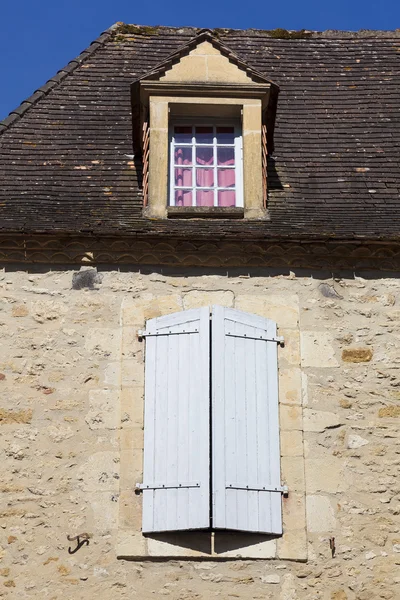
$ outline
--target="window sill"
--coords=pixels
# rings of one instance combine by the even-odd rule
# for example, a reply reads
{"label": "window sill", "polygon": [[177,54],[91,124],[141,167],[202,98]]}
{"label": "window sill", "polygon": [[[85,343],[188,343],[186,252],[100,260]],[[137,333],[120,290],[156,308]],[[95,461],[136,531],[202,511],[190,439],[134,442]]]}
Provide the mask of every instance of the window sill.
{"label": "window sill", "polygon": [[210,218],[233,219],[244,219],[244,207],[174,207],[170,206],[167,209],[168,218]]}

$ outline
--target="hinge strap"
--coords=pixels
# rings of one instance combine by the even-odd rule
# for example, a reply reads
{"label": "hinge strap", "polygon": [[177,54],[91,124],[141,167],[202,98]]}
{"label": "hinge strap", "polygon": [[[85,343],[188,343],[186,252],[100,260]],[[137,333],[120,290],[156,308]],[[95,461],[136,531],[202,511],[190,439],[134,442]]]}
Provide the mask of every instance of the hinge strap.
{"label": "hinge strap", "polygon": [[288,488],[286,485],[280,486],[275,486],[267,485],[263,486],[257,485],[232,484],[227,484],[226,489],[254,491],[279,492],[284,495],[288,495]]}
{"label": "hinge strap", "polygon": [[166,331],[151,333],[145,331],[139,330],[138,330],[137,334],[139,339],[146,337],[166,336],[169,335],[180,335],[187,334],[198,333],[198,328],[194,329],[193,329],[178,331]]}
{"label": "hinge strap", "polygon": [[137,489],[145,490],[166,489],[170,489],[193,488],[199,488],[201,483],[195,482],[190,482],[188,483],[149,483],[151,484],[143,483],[137,483],[136,486]]}
{"label": "hinge strap", "polygon": [[261,340],[269,342],[275,342],[282,345],[284,344],[284,337],[280,336],[281,337],[268,337],[261,335],[257,336],[244,334],[237,334],[229,332],[224,335],[231,337],[242,338],[243,338],[255,340]]}

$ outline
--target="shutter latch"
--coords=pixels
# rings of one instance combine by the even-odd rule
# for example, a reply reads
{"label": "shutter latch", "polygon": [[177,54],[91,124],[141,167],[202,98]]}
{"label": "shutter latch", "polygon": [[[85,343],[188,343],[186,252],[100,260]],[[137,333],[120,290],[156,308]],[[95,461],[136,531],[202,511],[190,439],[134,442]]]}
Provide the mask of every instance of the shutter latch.
{"label": "shutter latch", "polygon": [[288,497],[289,493],[288,486],[286,485],[280,486],[264,485],[266,486],[258,485],[231,484],[227,484],[226,489],[240,490],[255,491],[277,492],[281,493],[284,497]]}

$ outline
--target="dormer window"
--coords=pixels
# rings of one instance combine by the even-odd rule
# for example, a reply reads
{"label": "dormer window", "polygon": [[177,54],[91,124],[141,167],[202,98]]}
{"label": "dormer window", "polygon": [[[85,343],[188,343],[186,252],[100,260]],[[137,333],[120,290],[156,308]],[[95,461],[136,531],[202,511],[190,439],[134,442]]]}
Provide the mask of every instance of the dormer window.
{"label": "dormer window", "polygon": [[170,186],[169,207],[185,207],[189,208],[198,207],[230,208],[243,207],[242,161],[242,141],[240,123],[206,120],[208,121],[180,122],[171,124],[170,141]]}
{"label": "dormer window", "polygon": [[133,129],[134,145],[143,158],[143,193],[144,215],[150,219],[215,217],[224,218],[268,219],[267,200],[267,145],[272,139],[273,121],[278,90],[277,86],[244,63],[205,29],[160,65],[132,85],[132,106],[140,126]]}

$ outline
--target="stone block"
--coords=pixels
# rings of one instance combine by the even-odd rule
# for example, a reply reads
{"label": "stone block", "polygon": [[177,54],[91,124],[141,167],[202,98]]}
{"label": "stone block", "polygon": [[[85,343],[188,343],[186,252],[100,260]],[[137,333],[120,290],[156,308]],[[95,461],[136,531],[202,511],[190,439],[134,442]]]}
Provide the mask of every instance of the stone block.
{"label": "stone block", "polygon": [[121,451],[125,451],[137,449],[142,451],[144,447],[144,431],[142,427],[132,427],[130,428],[125,428],[120,431],[120,445]]}
{"label": "stone block", "polygon": [[320,495],[307,495],[306,501],[307,523],[307,530],[311,533],[331,533],[335,531],[336,527],[336,522],[335,513],[329,497]]}
{"label": "stone block", "polygon": [[279,369],[279,394],[280,402],[284,403],[301,405],[302,401],[302,380],[300,368],[293,367],[289,369]]}
{"label": "stone block", "polygon": [[274,320],[279,328],[279,334],[282,335],[281,328],[286,329],[298,328],[299,316],[299,301],[297,295],[278,296],[266,294],[262,296],[258,295],[237,295],[235,303],[235,308],[252,313]]}
{"label": "stone block", "polygon": [[214,305],[219,305],[230,308],[233,307],[234,295],[232,291],[209,291],[193,290],[184,295],[183,300],[183,307],[185,310],[195,308]]}
{"label": "stone block", "polygon": [[[221,532],[216,532],[214,535],[214,546],[215,550],[213,554],[213,558],[226,558],[249,559],[272,559],[276,558],[276,540],[274,539],[254,543],[254,539],[250,533],[250,535],[242,534],[236,538],[235,544],[235,548],[231,550],[221,551],[216,551],[223,548],[224,543],[218,540],[219,538],[226,539],[229,534],[225,535]],[[240,545],[240,538],[243,540],[242,545]]]}
{"label": "stone block", "polygon": [[334,413],[325,411],[317,411],[307,408],[304,409],[303,417],[304,431],[311,432],[322,432],[328,429],[335,428],[343,424],[341,417]]}
{"label": "stone block", "polygon": [[130,427],[135,426],[142,427],[144,420],[144,390],[143,386],[138,386],[126,387],[124,386],[121,391],[121,427]]}
{"label": "stone block", "polygon": [[120,470],[119,468],[120,485],[121,489],[134,489],[137,483],[143,482],[143,449],[131,449],[121,449],[120,456]]}
{"label": "stone block", "polygon": [[370,362],[373,356],[373,350],[370,348],[344,348],[342,351],[342,359],[344,362],[357,363]]}
{"label": "stone block", "polygon": [[32,420],[33,413],[32,409],[9,410],[4,408],[0,408],[0,425],[30,424]]}
{"label": "stone block", "polygon": [[135,387],[140,386],[144,388],[144,363],[135,358],[133,359],[126,359],[122,361],[121,372],[121,380],[122,386]]}
{"label": "stone block", "polygon": [[346,486],[343,471],[344,465],[342,459],[331,457],[323,458],[307,458],[305,462],[306,485],[307,493],[314,494],[319,492],[326,493],[336,493],[344,490]]}
{"label": "stone block", "polygon": [[116,362],[111,362],[106,365],[103,372],[104,376],[104,385],[109,386],[119,387],[121,384],[121,361],[114,361]]}
{"label": "stone block", "polygon": [[[282,538],[277,540],[277,558],[281,560],[293,560],[305,562],[308,558],[307,545],[307,539],[306,530],[302,528],[284,531]],[[281,597],[293,600],[298,596],[292,595],[288,596],[283,596]]]}
{"label": "stone block", "polygon": [[94,357],[98,356],[99,357],[107,358],[110,360],[116,360],[120,358],[121,352],[121,329],[107,328],[92,328],[87,331],[85,343],[85,349]]}
{"label": "stone block", "polygon": [[129,529],[140,533],[142,525],[142,495],[136,494],[134,489],[129,489],[125,490],[121,490],[119,497],[119,514],[118,527],[122,529]]}
{"label": "stone block", "polygon": [[304,460],[302,456],[300,457],[281,457],[281,468],[282,480],[288,487],[290,492],[305,492]]}
{"label": "stone block", "polygon": [[147,543],[146,538],[142,535],[140,531],[124,530],[118,530],[117,544],[117,548],[116,550],[118,558],[130,557],[133,558],[142,558],[147,556]]}
{"label": "stone block", "polygon": [[85,418],[85,420],[91,430],[102,429],[116,429],[120,427],[119,400],[119,394],[117,390],[91,390],[89,393],[89,402],[90,408]]}
{"label": "stone block", "polygon": [[281,431],[291,431],[295,430],[302,431],[303,427],[302,408],[298,406],[294,406],[284,405],[281,404],[279,408],[280,420],[280,427]]}
{"label": "stone block", "polygon": [[306,511],[305,494],[293,491],[289,488],[289,494],[287,498],[283,498],[282,512],[283,518],[283,526],[284,532],[305,529],[306,523]]}
{"label": "stone block", "polygon": [[120,468],[119,467],[119,458],[117,453],[109,451],[103,451],[91,455],[80,467],[78,473],[78,485],[86,492],[117,492],[119,487],[118,480]]}
{"label": "stone block", "polygon": [[391,406],[387,406],[380,409],[379,409],[378,413],[378,417],[381,418],[399,418],[400,416],[400,406],[392,405]]}
{"label": "stone block", "polygon": [[117,492],[98,492],[88,494],[86,498],[87,502],[91,509],[93,522],[90,529],[94,532],[102,532],[107,533],[111,530],[116,530],[118,526],[118,514],[119,510]]}
{"label": "stone block", "polygon": [[333,336],[329,332],[323,331],[314,332],[308,331],[303,331],[301,334],[301,358],[302,366],[304,367],[331,368],[340,366],[335,356],[335,352],[333,344],[334,340]]}
{"label": "stone block", "polygon": [[280,449],[282,457],[290,457],[303,456],[304,451],[303,444],[303,435],[302,431],[290,430],[292,431],[280,431]]}
{"label": "stone block", "polygon": [[300,335],[298,331],[294,329],[289,330],[283,329],[279,329],[279,335],[284,337],[284,346],[278,348],[278,361],[280,366],[284,366],[289,365],[295,367],[300,367]]}

